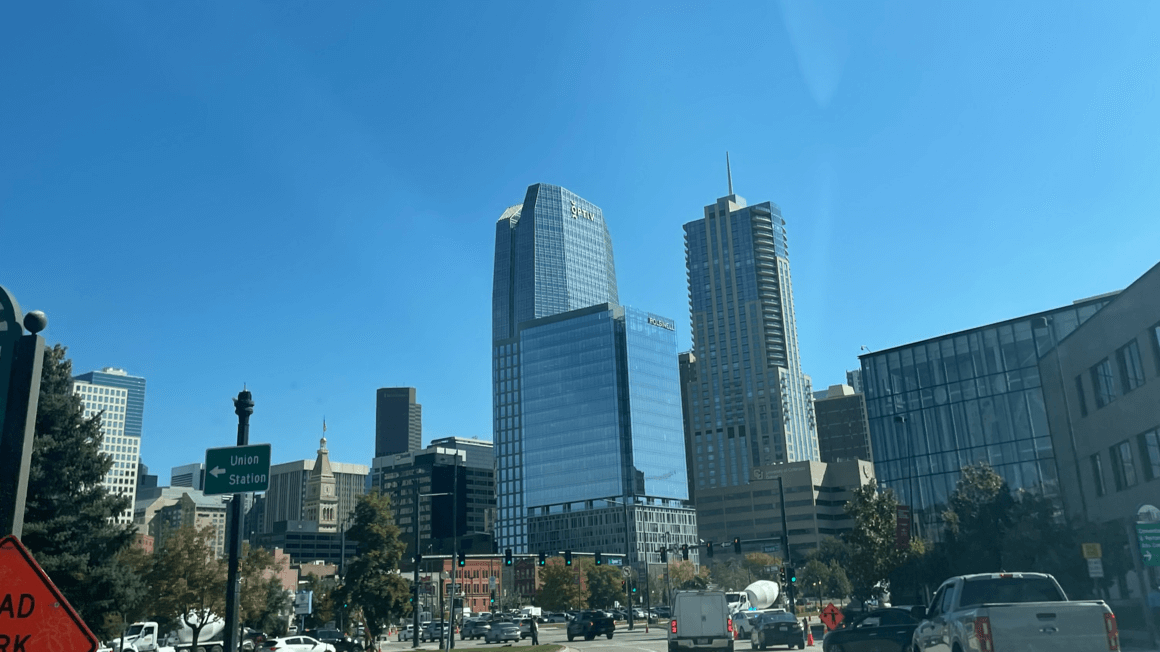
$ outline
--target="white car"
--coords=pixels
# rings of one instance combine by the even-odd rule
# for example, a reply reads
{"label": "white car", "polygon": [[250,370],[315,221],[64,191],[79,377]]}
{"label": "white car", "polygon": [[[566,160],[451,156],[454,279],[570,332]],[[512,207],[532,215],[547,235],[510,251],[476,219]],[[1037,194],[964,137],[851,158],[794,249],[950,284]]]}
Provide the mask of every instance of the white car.
{"label": "white car", "polygon": [[262,646],[263,652],[336,652],[335,647],[330,644],[322,642],[308,636],[287,636],[289,637],[267,639]]}

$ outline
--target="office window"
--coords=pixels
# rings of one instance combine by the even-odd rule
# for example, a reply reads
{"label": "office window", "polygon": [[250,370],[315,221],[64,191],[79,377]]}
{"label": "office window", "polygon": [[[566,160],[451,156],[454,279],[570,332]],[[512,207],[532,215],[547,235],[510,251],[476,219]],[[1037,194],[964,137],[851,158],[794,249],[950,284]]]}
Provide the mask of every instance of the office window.
{"label": "office window", "polygon": [[1129,441],[1124,441],[1113,447],[1116,453],[1116,462],[1120,471],[1121,489],[1129,488],[1136,485],[1138,481],[1131,445]]}
{"label": "office window", "polygon": [[1090,369],[1096,404],[1097,408],[1102,408],[1112,402],[1116,397],[1115,379],[1109,359],[1105,358]]}
{"label": "office window", "polygon": [[1137,341],[1134,339],[1116,352],[1117,361],[1119,369],[1121,384],[1125,393],[1130,392],[1144,383],[1144,373]]}
{"label": "office window", "polygon": [[1157,324],[1152,327],[1152,342],[1155,355],[1157,368],[1160,370],[1160,324]]}
{"label": "office window", "polygon": [[1088,416],[1088,412],[1082,374],[1075,377],[1075,381],[1078,405],[1082,417]]}
{"label": "office window", "polygon": [[1106,483],[1101,462],[1100,454],[1097,453],[1090,456],[1094,481],[1095,491],[1097,496],[1102,496],[1106,495]]}
{"label": "office window", "polygon": [[1152,430],[1139,436],[1139,442],[1141,453],[1143,474],[1147,480],[1152,480],[1160,478],[1160,430]]}

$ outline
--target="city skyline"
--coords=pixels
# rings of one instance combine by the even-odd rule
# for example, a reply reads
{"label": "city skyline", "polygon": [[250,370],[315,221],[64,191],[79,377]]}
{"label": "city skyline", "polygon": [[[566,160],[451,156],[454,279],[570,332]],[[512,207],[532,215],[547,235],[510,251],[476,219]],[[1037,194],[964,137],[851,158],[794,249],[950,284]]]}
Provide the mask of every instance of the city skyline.
{"label": "city skyline", "polygon": [[[1093,8],[1032,3],[989,8],[912,5],[909,11],[869,3],[855,7],[757,3],[654,14],[648,7],[629,7],[614,21],[608,7],[549,7],[534,15],[504,7],[425,20],[425,9],[387,6],[332,8],[184,7],[80,8],[70,13],[32,5],[14,7],[0,54],[27,65],[0,70],[10,94],[0,101],[0,134],[14,155],[0,162],[5,237],[17,244],[0,265],[0,280],[26,309],[48,313],[47,342],[68,345],[74,373],[113,366],[150,381],[140,459],[158,472],[203,460],[205,448],[233,444],[237,422],[229,399],[245,385],[255,393],[251,441],[272,442],[274,463],[312,457],[325,416],[332,459],[368,465],[374,452],[375,392],[380,387],[417,387],[423,406],[424,442],[447,436],[490,438],[490,291],[495,217],[529,184],[551,180],[597,200],[614,220],[620,304],[645,307],[674,320],[678,351],[691,349],[681,227],[727,189],[723,152],[730,150],[734,185],[750,197],[773,198],[792,221],[794,288],[803,371],[822,389],[858,367],[859,347],[880,350],[1047,310],[1125,287],[1156,263],[1157,149],[1159,101],[1148,82],[1160,56],[1153,34],[1160,8],[1143,2]],[[771,37],[725,49],[705,48],[703,33],[754,24]],[[533,36],[526,44],[496,44],[486,35],[513,29]],[[476,58],[431,48],[450,33]],[[715,95],[724,70],[745,101]],[[418,26],[384,39],[393,24]]]}

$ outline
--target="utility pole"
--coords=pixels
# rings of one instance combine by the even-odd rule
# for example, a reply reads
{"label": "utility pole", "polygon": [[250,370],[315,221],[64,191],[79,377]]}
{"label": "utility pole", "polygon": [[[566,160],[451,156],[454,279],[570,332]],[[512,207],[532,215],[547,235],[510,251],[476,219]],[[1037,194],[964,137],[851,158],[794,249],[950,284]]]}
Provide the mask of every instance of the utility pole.
{"label": "utility pole", "polygon": [[[227,543],[229,547],[226,604],[225,652],[237,652],[238,648],[240,590],[239,565],[242,549],[242,510],[243,494],[235,493],[232,497],[230,508],[230,537]],[[237,446],[248,446],[249,432],[249,419],[254,407],[251,392],[243,389],[234,400],[235,412],[238,417]]]}

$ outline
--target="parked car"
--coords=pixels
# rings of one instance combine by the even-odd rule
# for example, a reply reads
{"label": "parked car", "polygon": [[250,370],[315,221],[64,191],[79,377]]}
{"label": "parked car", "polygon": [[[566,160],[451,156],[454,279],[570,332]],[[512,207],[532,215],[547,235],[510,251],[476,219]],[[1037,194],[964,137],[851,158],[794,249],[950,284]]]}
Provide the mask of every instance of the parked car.
{"label": "parked car", "polygon": [[551,613],[547,618],[547,623],[567,623],[569,619],[567,614],[561,613]]}
{"label": "parked car", "polygon": [[525,618],[520,620],[518,624],[520,631],[521,636],[521,640],[525,638],[531,638],[531,622],[532,622],[530,618]]}
{"label": "parked car", "polygon": [[465,640],[470,639],[474,640],[484,636],[490,630],[491,626],[488,621],[478,618],[470,618],[465,621],[460,629],[461,636],[461,640]]}
{"label": "parked car", "polygon": [[605,635],[608,639],[612,639],[615,629],[615,624],[612,618],[601,611],[588,611],[579,613],[567,626],[567,638],[570,642],[576,637],[581,636],[586,640],[593,640],[596,636]]}
{"label": "parked car", "polygon": [[871,611],[842,622],[839,627],[827,633],[822,642],[824,652],[841,652],[873,647],[881,652],[902,652],[908,649],[919,620],[907,609],[891,608]]}
{"label": "parked car", "polygon": [[785,645],[805,649],[807,642],[807,633],[801,624],[794,615],[784,612],[765,613],[758,616],[750,622],[752,630],[750,634],[751,648],[765,650],[772,645]]}
{"label": "parked car", "polygon": [[507,642],[505,641],[518,642],[521,640],[520,627],[514,623],[508,622],[493,623],[488,632],[485,633],[484,638],[485,642],[490,643]]}
{"label": "parked car", "polygon": [[263,643],[262,652],[336,652],[334,646],[308,636],[290,636],[278,638],[268,639]]}

